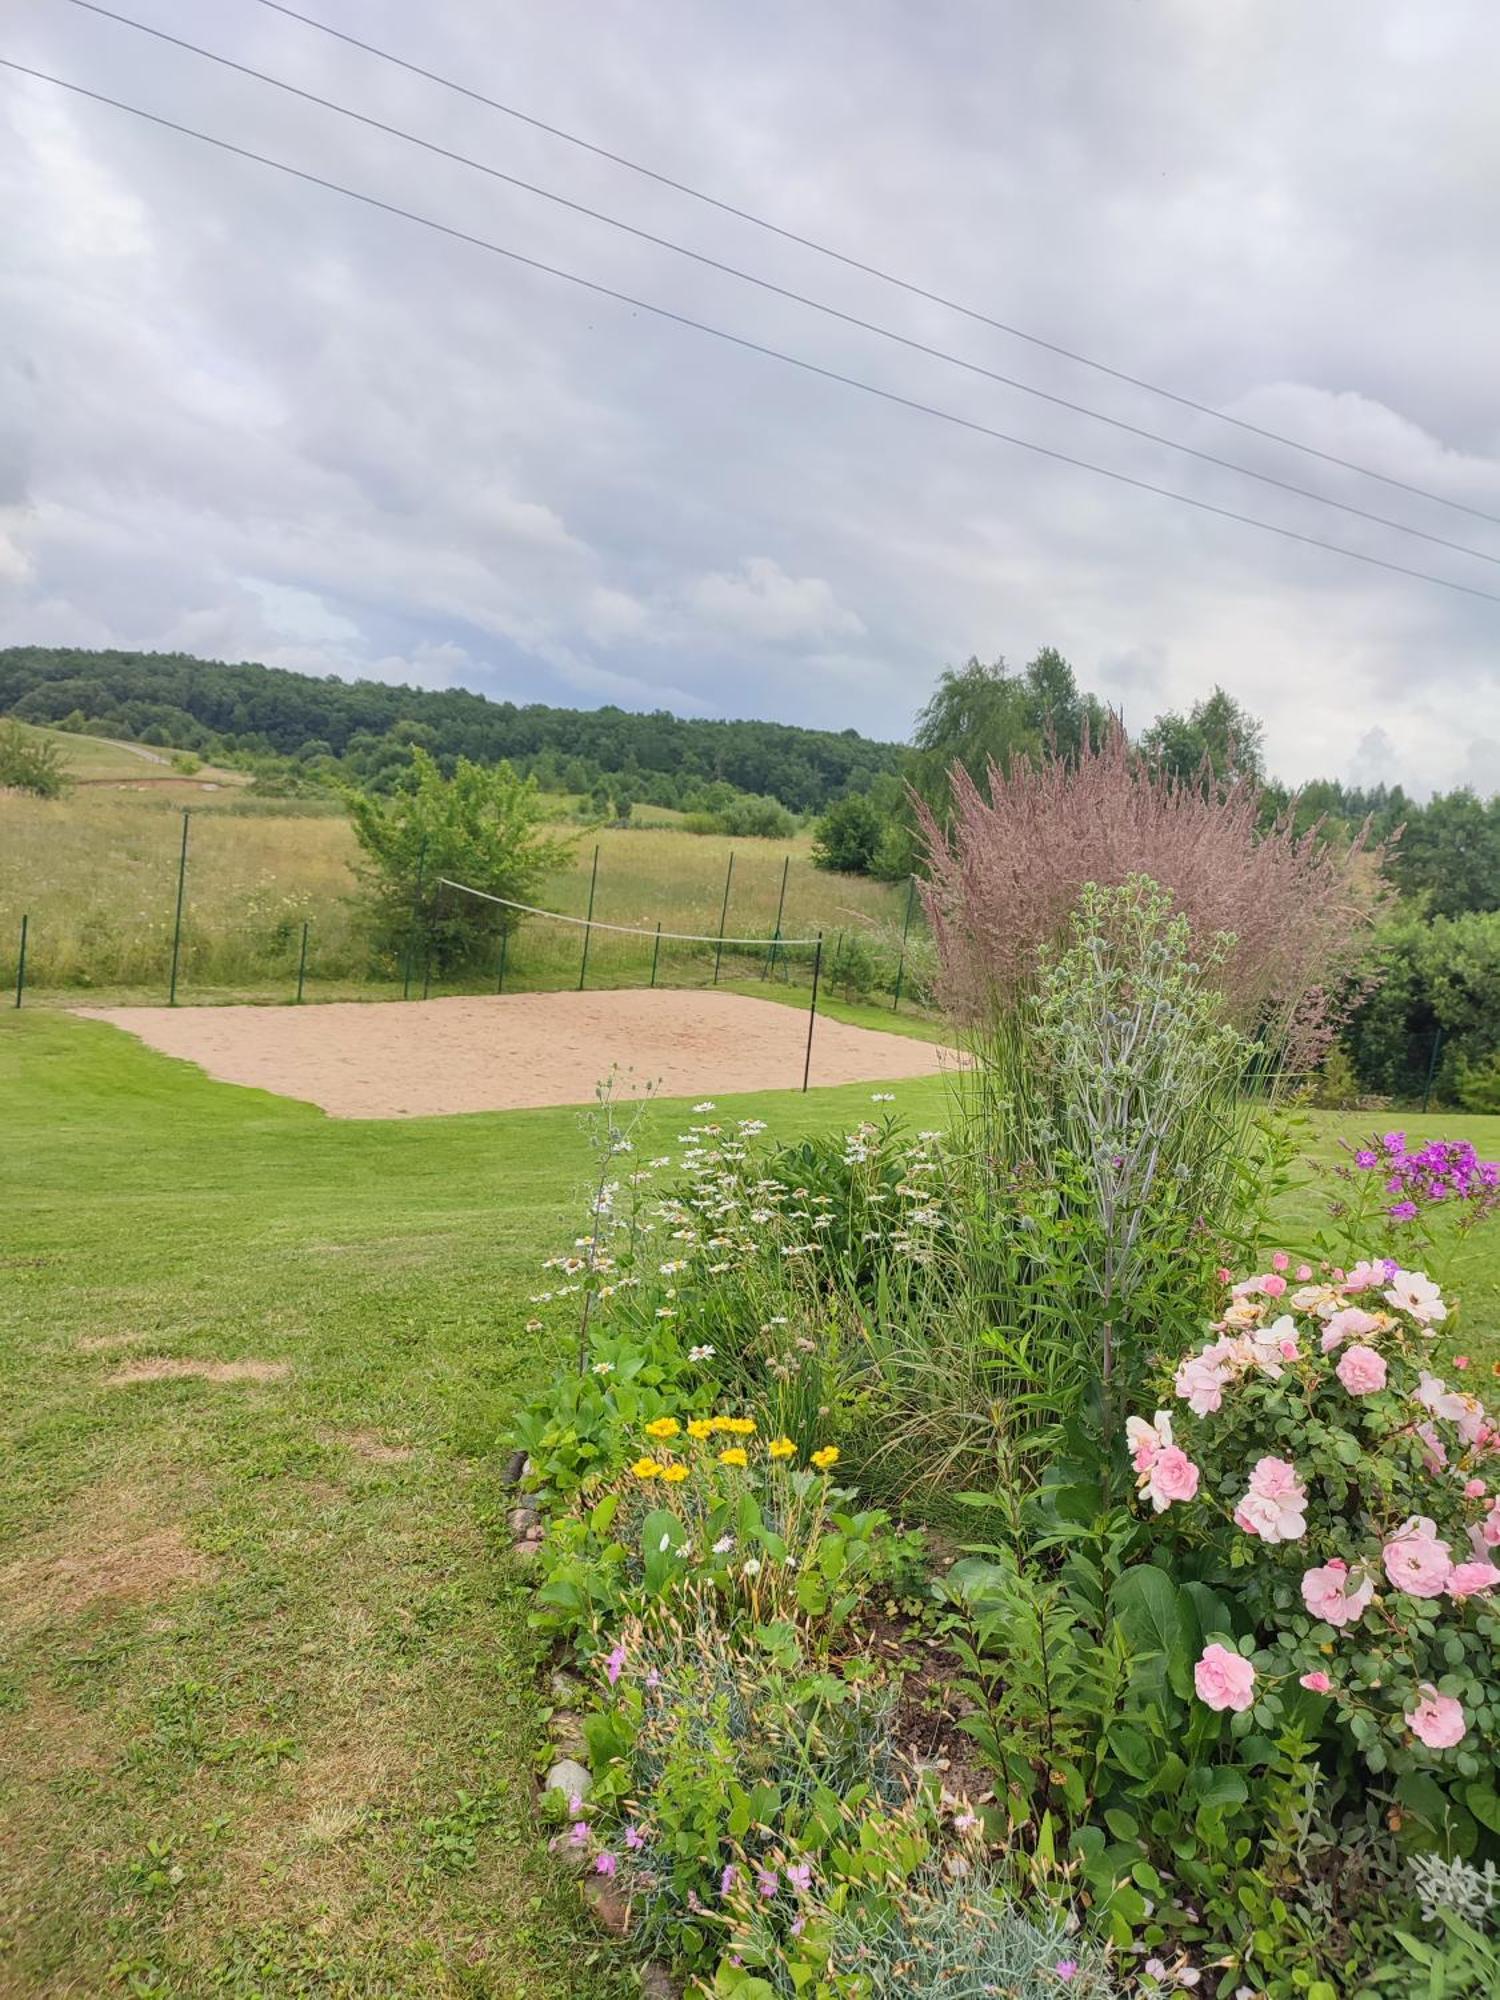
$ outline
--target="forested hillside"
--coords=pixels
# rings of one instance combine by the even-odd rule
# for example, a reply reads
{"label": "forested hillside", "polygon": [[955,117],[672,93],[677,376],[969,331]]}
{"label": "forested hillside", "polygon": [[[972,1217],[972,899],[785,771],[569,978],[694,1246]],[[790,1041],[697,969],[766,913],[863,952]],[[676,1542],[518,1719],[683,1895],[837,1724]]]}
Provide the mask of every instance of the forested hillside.
{"label": "forested hillside", "polygon": [[583,710],[498,701],[461,689],[433,691],[376,682],[318,679],[253,663],[228,664],[185,655],[32,647],[0,649],[0,714],[217,754],[275,754],[311,765],[333,756],[367,781],[407,764],[406,745],[416,741],[443,760],[462,755],[486,764],[505,757],[537,777],[544,787],[581,793],[617,781],[658,805],[693,805],[701,788],[715,784],[774,798],[794,812],[811,812],[902,768],[902,746],[870,741],[851,729],[836,734],[759,720],[684,720],[662,711],[642,715],[611,707]]}

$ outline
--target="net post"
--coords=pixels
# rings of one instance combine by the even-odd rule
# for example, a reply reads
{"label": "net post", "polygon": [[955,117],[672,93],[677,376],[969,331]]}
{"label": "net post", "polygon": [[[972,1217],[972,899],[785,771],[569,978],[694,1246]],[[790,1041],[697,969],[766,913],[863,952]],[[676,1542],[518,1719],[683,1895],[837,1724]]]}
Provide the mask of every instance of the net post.
{"label": "net post", "polygon": [[900,952],[895,982],[892,1011],[895,1012],[899,1010],[907,945],[916,888],[916,881],[914,875],[909,878],[909,889],[902,931]]}
{"label": "net post", "polygon": [[501,930],[500,950],[497,976],[496,995],[503,995],[508,949],[509,930],[507,926]]}
{"label": "net post", "polygon": [[715,956],[713,983],[716,987],[719,980],[723,945],[734,863],[734,853],[731,848],[728,861]]}
{"label": "net post", "polygon": [[1443,1037],[1443,1028],[1440,1023],[1436,1029],[1424,1083],[1421,1107],[1423,1114],[1427,1111]]}
{"label": "net post", "polygon": [[804,1095],[808,1091],[815,1019],[822,959],[823,941],[821,931],[816,939],[802,1089]]}
{"label": "net post", "polygon": [[587,967],[599,861],[599,845],[594,845],[587,914],[585,922],[583,945],[577,991],[581,992],[584,988]]}
{"label": "net post", "polygon": [[784,857],[784,864],[780,887],[773,938],[761,976],[763,983],[774,968],[779,941],[781,935],[788,876],[791,856],[789,854]]}
{"label": "net post", "polygon": [[654,989],[657,981],[661,936],[661,923],[658,919],[656,926],[656,931],[653,951],[650,981],[650,987]]}
{"label": "net post", "polygon": [[308,920],[304,920],[302,928],[295,1004],[302,1004],[304,996],[304,988],[308,946],[309,924]]}
{"label": "net post", "polygon": [[403,999],[409,999],[413,971],[427,848],[427,837],[424,833],[420,845],[413,897],[411,920],[403,974]]}
{"label": "net post", "polygon": [[20,1009],[23,1003],[29,922],[29,913],[23,913],[21,917],[17,974],[15,993],[15,1008]]}
{"label": "net post", "polygon": [[182,921],[185,892],[185,881],[189,831],[190,809],[183,808],[182,827],[169,985],[169,1006],[176,1006]]}

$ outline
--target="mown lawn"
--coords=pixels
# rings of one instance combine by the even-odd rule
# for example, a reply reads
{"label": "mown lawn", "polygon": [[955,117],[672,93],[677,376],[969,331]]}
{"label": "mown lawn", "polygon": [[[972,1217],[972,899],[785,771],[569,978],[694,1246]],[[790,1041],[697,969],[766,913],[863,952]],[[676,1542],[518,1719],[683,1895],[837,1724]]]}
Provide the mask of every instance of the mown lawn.
{"label": "mown lawn", "polygon": [[[635,1989],[539,1852],[531,1811],[533,1759],[542,1740],[523,1590],[504,1559],[497,1447],[509,1413],[552,1360],[523,1329],[540,1258],[576,1233],[589,1156],[574,1111],[389,1123],[337,1123],[294,1103],[219,1085],[103,1026],[25,1012],[0,1022],[0,1352],[0,1992],[9,1994],[601,1996]],[[868,1087],[733,1101],[789,1133],[862,1115]],[[280,1379],[119,1378],[158,1361],[267,1364]],[[898,1085],[899,1104],[924,1124],[941,1115],[941,1083]],[[659,1106],[651,1130],[669,1147],[683,1111]]]}
{"label": "mown lawn", "polygon": [[[541,1729],[523,1587],[505,1558],[498,1446],[511,1411],[553,1362],[546,1339],[524,1332],[539,1259],[577,1233],[590,1158],[574,1111],[385,1123],[332,1122],[311,1108],[211,1082],[108,1028],[38,1011],[0,1018],[0,1746],[0,1993],[21,1995],[480,1996],[594,2000],[635,1990],[628,1966],[581,1921],[575,1895],[542,1857],[530,1810]],[[864,1116],[869,1087],[721,1100],[722,1114],[766,1117],[786,1136]],[[1486,1247],[1463,1278],[1472,1325],[1500,1324],[1500,1257]],[[895,1085],[898,1110],[920,1126],[942,1122],[945,1086],[935,1078]],[[683,1107],[652,1110],[644,1145],[670,1150]],[[238,1380],[183,1376],[182,1363],[243,1364]],[[1481,1150],[1500,1153],[1500,1119],[1466,1124]],[[1335,1126],[1317,1120],[1308,1141],[1327,1148]]]}

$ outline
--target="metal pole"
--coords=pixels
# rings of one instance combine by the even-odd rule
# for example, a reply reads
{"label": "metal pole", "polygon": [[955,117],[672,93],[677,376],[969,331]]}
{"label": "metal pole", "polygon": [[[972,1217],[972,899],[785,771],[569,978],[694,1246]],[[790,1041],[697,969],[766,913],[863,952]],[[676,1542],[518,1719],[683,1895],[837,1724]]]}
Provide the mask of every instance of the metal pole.
{"label": "metal pole", "polygon": [[596,843],[593,852],[593,857],[588,904],[578,985],[578,991],[584,990],[591,934],[591,923],[595,897],[599,859],[599,847]]}
{"label": "metal pole", "polygon": [[809,1086],[811,1058],[822,955],[822,934],[819,933],[816,940],[803,1081],[802,1090],[805,1095]]}
{"label": "metal pole", "polygon": [[309,923],[305,919],[302,926],[301,943],[297,980],[296,1004],[302,1004],[304,995],[304,986],[307,958]]}
{"label": "metal pole", "polygon": [[420,847],[413,899],[411,922],[407,950],[405,955],[403,985],[403,999],[409,999],[414,962],[427,848],[427,837],[424,833]]}
{"label": "metal pole", "polygon": [[18,967],[16,985],[15,1006],[18,1010],[22,1006],[25,978],[29,914],[23,912],[21,920]]}
{"label": "metal pole", "polygon": [[915,876],[909,878],[909,889],[903,925],[900,953],[893,997],[893,1012],[898,1011],[901,994],[908,937],[913,908],[916,887]]}
{"label": "metal pole", "polygon": [[656,931],[653,953],[650,982],[651,989],[656,987],[661,937],[661,923],[659,919],[656,926]]}
{"label": "metal pole", "polygon": [[728,861],[715,958],[713,984],[717,985],[719,979],[723,945],[734,863],[734,853],[731,848]]}
{"label": "metal pole", "polygon": [[169,987],[169,1006],[176,1006],[182,918],[185,892],[185,878],[190,814],[189,809],[183,809],[182,829]]}
{"label": "metal pole", "polygon": [[784,859],[784,865],[780,888],[773,939],[761,977],[763,982],[774,968],[777,950],[781,934],[788,875],[791,857],[789,853]]}
{"label": "metal pole", "polygon": [[508,948],[509,928],[502,929],[496,991],[497,995],[503,994]]}
{"label": "metal pole", "polygon": [[1432,1094],[1432,1080],[1438,1071],[1438,1051],[1442,1046],[1442,1024],[1438,1024],[1438,1032],[1432,1036],[1432,1053],[1428,1058],[1428,1080],[1422,1084],[1422,1110],[1428,1109],[1428,1099]]}

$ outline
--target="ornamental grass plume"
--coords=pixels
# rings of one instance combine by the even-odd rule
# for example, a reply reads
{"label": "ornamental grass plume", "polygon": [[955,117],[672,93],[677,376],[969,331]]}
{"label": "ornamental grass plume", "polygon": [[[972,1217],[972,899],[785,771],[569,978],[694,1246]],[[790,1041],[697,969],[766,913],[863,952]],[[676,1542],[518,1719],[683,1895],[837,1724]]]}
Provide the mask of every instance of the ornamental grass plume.
{"label": "ornamental grass plume", "polygon": [[1339,996],[1352,985],[1365,932],[1384,899],[1379,850],[1369,848],[1367,827],[1346,847],[1324,838],[1322,821],[1297,835],[1289,807],[1267,827],[1258,827],[1259,790],[1247,779],[1219,786],[1174,780],[1139,756],[1116,721],[1099,744],[1085,744],[1076,762],[1015,758],[1007,771],[990,762],[986,795],[960,765],[951,772],[952,816],[945,827],[920,798],[913,803],[927,851],[929,879],[921,891],[939,955],[939,995],[961,1023],[980,1027],[1030,984],[1041,948],[1059,938],[1087,883],[1109,888],[1142,874],[1169,891],[1198,941],[1229,933],[1232,941],[1216,974],[1231,1020],[1294,1070],[1310,1070],[1322,1059],[1338,1026]]}

